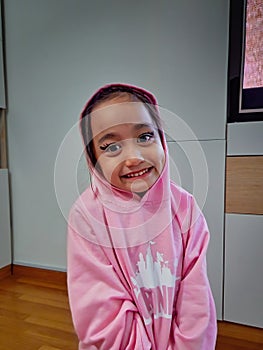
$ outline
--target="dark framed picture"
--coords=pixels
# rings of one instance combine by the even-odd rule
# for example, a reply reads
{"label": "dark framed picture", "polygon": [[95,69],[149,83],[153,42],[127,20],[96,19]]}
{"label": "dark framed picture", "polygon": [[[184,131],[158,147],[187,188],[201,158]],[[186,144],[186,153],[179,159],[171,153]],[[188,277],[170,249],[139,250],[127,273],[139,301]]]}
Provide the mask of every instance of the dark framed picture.
{"label": "dark framed picture", "polygon": [[230,0],[230,7],[229,42],[228,79],[227,106],[227,122],[263,121],[263,0]]}

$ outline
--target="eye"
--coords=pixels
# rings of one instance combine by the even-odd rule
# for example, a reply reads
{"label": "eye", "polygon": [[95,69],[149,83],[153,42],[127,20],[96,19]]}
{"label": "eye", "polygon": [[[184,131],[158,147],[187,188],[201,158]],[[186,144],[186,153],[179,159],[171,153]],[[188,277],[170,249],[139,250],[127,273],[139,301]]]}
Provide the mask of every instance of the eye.
{"label": "eye", "polygon": [[107,144],[100,146],[100,149],[108,153],[110,153],[114,154],[121,150],[121,145],[118,143],[109,143],[111,144]]}
{"label": "eye", "polygon": [[154,136],[154,132],[146,132],[148,133],[144,133],[140,135],[139,136],[137,140],[138,143],[148,143],[153,140]]}

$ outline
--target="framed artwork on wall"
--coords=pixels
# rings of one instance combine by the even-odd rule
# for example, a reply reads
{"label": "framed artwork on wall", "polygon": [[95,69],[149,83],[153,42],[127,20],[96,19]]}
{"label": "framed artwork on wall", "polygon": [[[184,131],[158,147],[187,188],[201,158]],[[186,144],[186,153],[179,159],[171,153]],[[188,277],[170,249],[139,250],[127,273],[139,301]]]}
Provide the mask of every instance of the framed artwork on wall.
{"label": "framed artwork on wall", "polygon": [[263,121],[263,0],[230,0],[230,7],[229,42],[228,79],[227,108],[227,119],[229,123],[234,122],[259,121]]}

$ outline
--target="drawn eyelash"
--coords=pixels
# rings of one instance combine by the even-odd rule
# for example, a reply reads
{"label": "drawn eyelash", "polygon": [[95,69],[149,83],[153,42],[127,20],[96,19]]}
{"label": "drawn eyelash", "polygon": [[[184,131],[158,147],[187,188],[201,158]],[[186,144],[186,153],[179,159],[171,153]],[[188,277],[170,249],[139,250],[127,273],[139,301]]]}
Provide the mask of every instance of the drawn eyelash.
{"label": "drawn eyelash", "polygon": [[103,152],[107,152],[109,153],[116,154],[119,150],[120,152],[121,146],[119,143],[112,142],[114,143],[105,144],[100,146],[100,148]]}
{"label": "drawn eyelash", "polygon": [[107,149],[112,143],[108,143],[110,144],[104,144],[100,146],[99,146],[102,151],[103,149],[103,151]]}
{"label": "drawn eyelash", "polygon": [[[140,140],[149,141],[154,137],[154,132],[146,132],[144,133],[140,135],[139,135],[138,139]],[[145,139],[147,136],[148,138],[147,140]]]}
{"label": "drawn eyelash", "polygon": [[[103,151],[108,151],[111,153],[115,153],[121,149],[121,145],[119,143],[113,142],[111,143],[106,143],[99,146],[99,148]],[[153,131],[148,131],[150,132],[145,132],[141,134],[137,137],[137,142],[140,143],[146,143],[146,144],[151,141],[154,137],[154,135],[155,135]]]}

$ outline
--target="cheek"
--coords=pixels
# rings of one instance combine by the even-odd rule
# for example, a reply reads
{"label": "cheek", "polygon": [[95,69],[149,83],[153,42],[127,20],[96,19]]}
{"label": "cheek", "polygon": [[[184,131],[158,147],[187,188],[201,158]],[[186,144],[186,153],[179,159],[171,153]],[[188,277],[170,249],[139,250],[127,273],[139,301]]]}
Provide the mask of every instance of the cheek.
{"label": "cheek", "polygon": [[103,174],[107,181],[112,182],[113,179],[116,179],[116,177],[118,173],[118,166],[119,164],[115,158],[106,158],[102,157],[98,159],[99,168],[101,169],[101,173]]}
{"label": "cheek", "polygon": [[161,168],[163,169],[165,162],[165,154],[163,151],[162,155],[161,164]]}
{"label": "cheek", "polygon": [[158,159],[158,163],[160,170],[159,168],[160,172],[163,168],[165,163],[165,153],[163,148],[162,145],[159,145],[158,149],[157,149],[155,154],[157,161]]}

